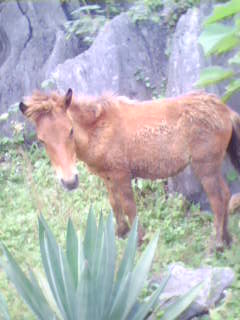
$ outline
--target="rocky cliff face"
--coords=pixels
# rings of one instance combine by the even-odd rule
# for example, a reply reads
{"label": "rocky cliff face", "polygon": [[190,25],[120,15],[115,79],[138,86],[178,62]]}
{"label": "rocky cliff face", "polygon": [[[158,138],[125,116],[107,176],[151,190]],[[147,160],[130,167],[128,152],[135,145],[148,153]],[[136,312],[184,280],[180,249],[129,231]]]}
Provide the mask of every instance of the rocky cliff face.
{"label": "rocky cliff face", "polygon": [[[97,37],[92,46],[86,51],[80,55],[72,59],[67,60],[62,64],[57,66],[52,75],[58,90],[66,91],[70,87],[78,94],[82,93],[87,94],[101,94],[105,91],[110,91],[117,94],[126,95],[133,98],[143,99],[152,97],[152,89],[149,87],[156,87],[156,90],[160,90],[162,85],[166,81],[167,67],[167,58],[165,54],[167,33],[166,27],[149,22],[144,24],[139,25],[132,23],[128,15],[124,13],[118,16],[106,25],[102,31]],[[149,85],[145,84],[149,81]]]}
{"label": "rocky cliff face", "polygon": [[[52,1],[7,1],[0,4],[0,102],[0,113],[5,112],[10,105],[20,100],[22,96],[30,93],[35,89],[39,89],[42,81],[46,79],[56,66],[64,61],[68,58],[72,58],[81,52],[79,44],[79,40],[75,38],[70,41],[66,41],[63,27],[63,23],[67,20],[59,1],[50,0]],[[0,128],[2,134],[9,133],[10,129],[9,122]]]}

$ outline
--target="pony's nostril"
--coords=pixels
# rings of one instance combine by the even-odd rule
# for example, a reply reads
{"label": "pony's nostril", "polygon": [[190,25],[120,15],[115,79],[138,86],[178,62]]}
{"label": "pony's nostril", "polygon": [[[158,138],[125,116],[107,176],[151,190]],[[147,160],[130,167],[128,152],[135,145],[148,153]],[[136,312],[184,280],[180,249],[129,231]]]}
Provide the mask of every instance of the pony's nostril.
{"label": "pony's nostril", "polygon": [[68,181],[66,181],[62,179],[61,180],[62,185],[68,190],[72,190],[76,188],[77,188],[78,184],[78,175],[76,174],[73,179],[74,180]]}
{"label": "pony's nostril", "polygon": [[78,175],[76,174],[74,178],[74,188],[77,188],[78,186],[79,180],[78,179]]}

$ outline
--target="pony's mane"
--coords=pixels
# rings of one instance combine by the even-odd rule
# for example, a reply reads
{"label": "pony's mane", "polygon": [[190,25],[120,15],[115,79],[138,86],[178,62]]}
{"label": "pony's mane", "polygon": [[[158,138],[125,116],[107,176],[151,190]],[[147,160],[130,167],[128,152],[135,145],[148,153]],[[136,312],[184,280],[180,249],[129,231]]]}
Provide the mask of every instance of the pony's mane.
{"label": "pony's mane", "polygon": [[[27,110],[26,108],[25,114],[31,121],[35,122],[42,115],[51,113],[59,111],[63,108],[64,102],[64,96],[56,92],[54,92],[47,94],[37,91],[35,91],[32,96],[26,97],[23,102],[27,105]],[[87,95],[79,96],[73,96],[73,100],[72,103],[79,106],[85,110],[91,107],[95,103],[100,103],[105,110],[109,108],[114,107],[119,103],[134,104],[137,100],[132,100],[124,96],[117,96],[113,94],[108,92],[103,94],[102,96],[85,96]]]}
{"label": "pony's mane", "polygon": [[35,91],[32,96],[26,97],[23,102],[27,105],[27,110],[26,108],[25,114],[30,120],[35,121],[42,115],[45,114],[52,112],[54,110],[61,109],[63,105],[63,97],[58,94],[58,93],[54,92],[48,95],[38,91]]}
{"label": "pony's mane", "polygon": [[83,111],[90,109],[91,109],[92,106],[96,104],[100,104],[103,108],[105,110],[113,109],[119,105],[119,103],[129,104],[133,104],[137,101],[131,100],[127,97],[123,96],[118,96],[112,93],[107,92],[99,96],[83,95],[77,96],[73,96],[72,104],[74,105],[74,104]]}

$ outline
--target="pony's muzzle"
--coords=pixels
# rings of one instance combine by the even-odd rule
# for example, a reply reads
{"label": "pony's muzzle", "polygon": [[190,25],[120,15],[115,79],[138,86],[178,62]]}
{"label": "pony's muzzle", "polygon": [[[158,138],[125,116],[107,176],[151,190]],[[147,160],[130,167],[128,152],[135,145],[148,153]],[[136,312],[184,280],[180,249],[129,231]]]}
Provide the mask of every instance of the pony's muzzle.
{"label": "pony's muzzle", "polygon": [[68,181],[67,181],[63,179],[61,179],[61,183],[63,186],[65,188],[70,191],[75,189],[77,188],[79,183],[78,176],[76,173],[74,177],[72,180]]}

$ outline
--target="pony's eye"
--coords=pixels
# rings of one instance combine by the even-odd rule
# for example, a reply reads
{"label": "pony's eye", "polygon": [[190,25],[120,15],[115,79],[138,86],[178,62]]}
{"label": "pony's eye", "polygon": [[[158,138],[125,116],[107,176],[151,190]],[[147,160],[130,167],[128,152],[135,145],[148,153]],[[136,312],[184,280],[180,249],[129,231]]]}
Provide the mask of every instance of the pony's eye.
{"label": "pony's eye", "polygon": [[43,144],[44,144],[44,141],[42,139],[38,139],[39,142]]}
{"label": "pony's eye", "polygon": [[73,135],[73,128],[71,128],[69,136],[72,137]]}

